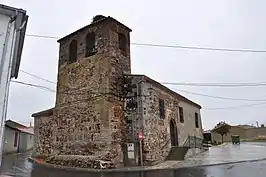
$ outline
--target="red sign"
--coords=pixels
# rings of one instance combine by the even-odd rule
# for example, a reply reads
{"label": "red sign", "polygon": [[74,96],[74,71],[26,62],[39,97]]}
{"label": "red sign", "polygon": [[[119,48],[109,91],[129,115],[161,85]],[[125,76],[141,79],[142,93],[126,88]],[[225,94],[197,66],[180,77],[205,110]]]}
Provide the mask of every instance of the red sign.
{"label": "red sign", "polygon": [[143,137],[142,132],[139,132],[138,135],[139,140],[142,141],[143,139]]}

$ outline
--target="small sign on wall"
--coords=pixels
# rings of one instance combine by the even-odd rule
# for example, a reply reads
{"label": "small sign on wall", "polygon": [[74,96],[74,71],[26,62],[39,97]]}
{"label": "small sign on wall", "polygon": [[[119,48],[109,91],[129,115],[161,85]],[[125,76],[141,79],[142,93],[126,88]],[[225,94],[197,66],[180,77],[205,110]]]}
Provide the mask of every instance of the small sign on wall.
{"label": "small sign on wall", "polygon": [[134,143],[127,143],[127,150],[130,151],[134,151]]}
{"label": "small sign on wall", "polygon": [[135,158],[134,149],[134,143],[127,143],[127,150],[128,158],[130,159],[134,159]]}

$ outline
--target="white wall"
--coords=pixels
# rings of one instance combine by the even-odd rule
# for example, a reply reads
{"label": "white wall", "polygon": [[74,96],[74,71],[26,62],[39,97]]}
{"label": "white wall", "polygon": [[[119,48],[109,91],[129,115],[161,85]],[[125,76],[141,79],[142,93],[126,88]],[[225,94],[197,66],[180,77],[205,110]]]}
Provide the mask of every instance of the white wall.
{"label": "white wall", "polygon": [[[202,123],[200,109],[196,107],[182,101],[180,101],[178,106],[183,107],[184,123],[181,123],[178,116],[177,126],[178,128],[179,140],[181,146],[185,141],[188,136],[195,136],[203,139],[203,136]],[[196,128],[195,121],[195,113],[198,113],[199,117],[199,128]]]}
{"label": "white wall", "polygon": [[[8,127],[5,127],[4,140],[4,153],[17,153],[18,151],[18,147],[21,146],[25,146],[21,144],[25,144],[26,148],[26,150],[29,150],[33,148],[34,135],[26,133],[22,133]],[[16,132],[18,132],[17,145],[18,146],[14,147],[15,133]],[[21,142],[18,140],[23,137],[23,142]],[[20,143],[20,146],[19,144]]]}
{"label": "white wall", "polygon": [[18,148],[19,135],[18,133],[17,143],[17,147],[14,147],[15,132],[18,132],[14,130],[9,128],[10,127],[5,127],[4,138],[4,153],[10,153],[17,152]]}
{"label": "white wall", "polygon": [[35,135],[28,134],[27,137],[27,150],[29,150],[33,148],[34,136]]}

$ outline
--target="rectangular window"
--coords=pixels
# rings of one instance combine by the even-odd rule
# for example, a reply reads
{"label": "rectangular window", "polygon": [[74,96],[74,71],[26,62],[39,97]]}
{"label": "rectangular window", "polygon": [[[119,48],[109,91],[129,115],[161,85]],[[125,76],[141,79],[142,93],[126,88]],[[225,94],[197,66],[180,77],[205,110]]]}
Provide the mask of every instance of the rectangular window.
{"label": "rectangular window", "polygon": [[126,36],[124,34],[120,33],[118,35],[119,40],[118,38],[119,42],[119,49],[123,51],[124,52],[126,52],[126,43],[127,45],[126,40]]}
{"label": "rectangular window", "polygon": [[18,132],[15,132],[14,143],[14,147],[17,147],[18,141]]}
{"label": "rectangular window", "polygon": [[199,118],[198,113],[195,113],[195,124],[196,128],[199,128]]}
{"label": "rectangular window", "polygon": [[160,118],[163,119],[165,118],[165,107],[164,100],[160,99],[159,100],[159,108]]}
{"label": "rectangular window", "polygon": [[184,123],[184,116],[183,111],[183,107],[179,107],[179,117],[180,123]]}

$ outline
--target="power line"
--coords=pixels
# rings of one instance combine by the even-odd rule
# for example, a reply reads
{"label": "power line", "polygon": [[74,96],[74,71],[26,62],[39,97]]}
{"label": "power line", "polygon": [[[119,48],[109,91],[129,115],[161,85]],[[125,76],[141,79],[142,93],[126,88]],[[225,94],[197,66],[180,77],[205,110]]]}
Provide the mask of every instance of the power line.
{"label": "power line", "polygon": [[[260,105],[265,105],[265,103],[266,105],[266,100],[264,100],[265,102],[261,103],[250,104],[237,106],[228,107],[212,108],[207,108],[204,110],[217,110],[232,109],[237,108],[250,107]],[[11,80],[11,82],[25,85],[41,89],[47,91],[54,92],[56,91],[52,89],[44,86],[34,84],[18,81]],[[100,95],[94,96],[95,98],[103,95],[107,95],[106,94],[95,92],[91,92],[95,94],[96,93]],[[238,100],[243,100],[247,101],[248,99],[236,99]],[[197,94],[199,93],[195,93],[186,91],[188,93]],[[85,99],[82,99],[80,100],[75,101],[78,102],[83,100]],[[86,99],[84,100],[87,100],[92,99],[90,98]],[[230,98],[231,99],[236,100],[235,98]],[[223,98],[224,100],[224,97],[220,97],[218,98]],[[256,101],[254,100],[249,100],[250,101]],[[263,101],[261,100],[256,100],[257,101]],[[181,91],[185,91],[183,90],[178,90]],[[229,98],[226,98],[226,99],[230,99]],[[215,96],[210,96],[212,97],[213,97]],[[209,96],[211,95],[207,95]],[[217,98],[216,96],[215,98]]]}
{"label": "power line", "polygon": [[172,45],[155,44],[136,43],[130,43],[133,45],[139,46],[156,47],[171,48],[184,49],[197,50],[214,51],[232,52],[238,52],[261,53],[266,53],[266,50],[261,50],[245,49],[235,49],[223,48],[219,48],[203,47],[188,46]]}
{"label": "power line", "polygon": [[[205,94],[192,92],[184,90],[176,89],[177,88],[172,88],[173,90],[177,90],[177,91],[191,94],[201,96],[213,98],[227,100],[244,101],[256,101],[261,102],[261,101],[265,102],[266,100],[266,99],[252,99],[238,98],[226,97],[216,96]],[[52,89],[44,86],[40,85],[33,84],[19,81],[16,81],[12,80],[12,82],[21,84],[34,87],[46,90],[51,92],[55,92],[56,91]]]}
{"label": "power line", "polygon": [[[191,94],[201,96],[213,98],[228,100],[245,101],[266,101],[266,99],[257,100],[251,99],[234,98],[228,97],[215,96],[201,93],[197,93],[184,90],[173,88],[172,89],[182,92]],[[21,70],[23,72],[36,78],[46,81],[50,83],[56,84],[56,82],[51,81],[47,79],[41,77],[34,74],[32,74],[28,72]],[[168,84],[177,85],[179,84],[181,85],[186,84],[184,83],[171,83],[163,82],[161,83]],[[237,84],[241,85],[250,84],[256,84],[254,83],[234,83],[234,84],[238,85]],[[185,83],[187,84],[191,84],[191,85],[195,84],[199,84],[200,83]],[[209,83],[202,83],[204,84],[202,85],[207,84]],[[214,85],[216,84],[211,84]],[[224,82],[223,84],[225,84]],[[257,84],[259,84],[258,82]],[[209,86],[211,85],[207,85]],[[42,85],[41,87],[43,87]]]}
{"label": "power line", "polygon": [[[179,83],[175,82],[159,82],[166,85],[170,85],[187,86],[196,86],[216,87],[251,87],[266,86],[266,82],[248,83],[188,83],[182,82]],[[50,83],[57,84],[56,82],[49,80],[34,74],[27,72],[23,70],[19,70],[22,72],[31,76]]]}
{"label": "power line", "polygon": [[43,38],[54,39],[59,39],[59,37],[52,36],[40,35],[30,34],[26,34],[26,36],[39,38]]}
{"label": "power line", "polygon": [[[191,46],[173,45],[156,44],[142,43],[137,43],[131,42],[131,45],[139,46],[154,47],[169,48],[184,49],[197,50],[214,51],[231,52],[238,52],[255,53],[266,53],[266,50],[262,50],[248,49],[239,49],[221,48],[203,47]],[[59,37],[53,36],[40,35],[32,34],[26,34],[26,36],[40,38],[57,39],[59,39]]]}
{"label": "power line", "polygon": [[257,83],[181,83],[165,82],[161,82],[162,84],[169,85],[187,86],[206,87],[253,87],[266,86],[266,83],[265,82]]}
{"label": "power line", "polygon": [[34,74],[32,74],[23,70],[19,70],[22,72],[31,76],[39,79],[53,84],[56,84],[56,82],[51,81],[47,79],[41,77]]}
{"label": "power line", "polygon": [[55,92],[55,90],[51,89],[51,88],[39,85],[28,83],[20,81],[12,80],[11,81],[11,82],[25,85],[32,87],[38,88],[46,91]]}
{"label": "power line", "polygon": [[177,91],[191,94],[201,96],[207,97],[220,99],[227,100],[243,101],[259,101],[257,102],[264,101],[265,103],[266,99],[257,100],[253,99],[255,100],[251,99],[239,98],[226,97],[216,96],[205,94],[192,92],[184,90],[177,89],[175,88],[170,88]]}
{"label": "power line", "polygon": [[207,108],[204,110],[218,110],[233,109],[240,108],[251,107],[261,105],[266,105],[266,102],[262,103],[249,104],[237,106],[224,107],[214,108]]}

